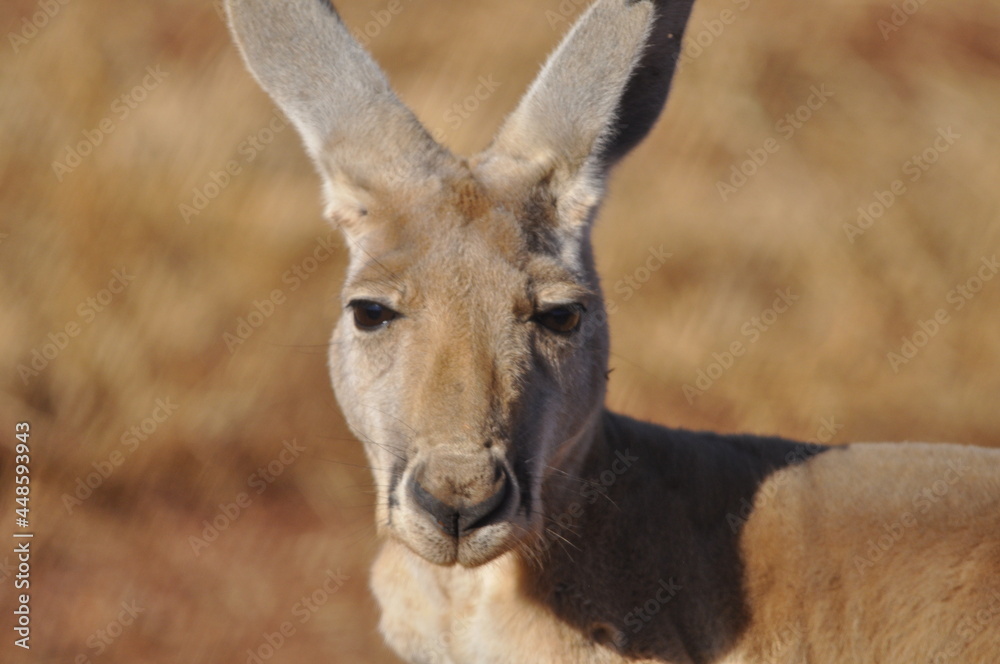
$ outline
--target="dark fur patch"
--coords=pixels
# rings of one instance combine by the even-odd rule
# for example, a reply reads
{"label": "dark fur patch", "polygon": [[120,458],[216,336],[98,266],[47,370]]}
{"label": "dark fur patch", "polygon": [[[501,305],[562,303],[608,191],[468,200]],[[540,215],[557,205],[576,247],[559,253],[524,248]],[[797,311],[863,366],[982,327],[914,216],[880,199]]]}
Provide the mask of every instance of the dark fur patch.
{"label": "dark fur patch", "polygon": [[523,231],[527,239],[527,249],[532,253],[553,256],[559,256],[560,252],[559,232],[557,214],[557,201],[552,191],[548,178],[535,186],[523,207],[519,217]]}
{"label": "dark fur patch", "polygon": [[773,473],[826,452],[831,448],[776,439],[671,430],[606,412],[603,430],[581,472],[582,480],[552,478],[554,483],[544,488],[548,534],[534,549],[544,561],[542,569],[528,565],[524,592],[585,635],[592,633],[595,624],[608,626],[601,634],[614,634],[613,647],[626,656],[675,662],[706,663],[718,660],[748,627],[749,615],[743,584],[743,563],[739,549],[740,535],[760,485]]}

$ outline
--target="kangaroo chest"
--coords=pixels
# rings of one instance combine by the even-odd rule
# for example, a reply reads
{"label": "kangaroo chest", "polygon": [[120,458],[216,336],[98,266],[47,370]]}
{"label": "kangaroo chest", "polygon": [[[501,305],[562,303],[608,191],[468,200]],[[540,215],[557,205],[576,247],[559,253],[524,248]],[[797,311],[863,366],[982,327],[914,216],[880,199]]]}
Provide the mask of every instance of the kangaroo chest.
{"label": "kangaroo chest", "polygon": [[517,565],[510,554],[484,567],[472,570],[433,567],[393,542],[387,542],[373,567],[372,587],[381,608],[381,630],[390,646],[407,661],[416,664],[520,664],[524,662],[594,664],[639,664],[634,660],[626,660],[612,650],[593,642],[560,621],[550,612],[519,594]]}
{"label": "kangaroo chest", "polygon": [[[386,542],[373,567],[372,587],[381,609],[380,629],[389,644],[404,660],[413,664],[522,664],[526,662],[541,664],[664,664],[672,661],[663,659],[639,659],[623,656],[611,645],[602,644],[600,633],[583,633],[560,619],[548,609],[524,596],[519,589],[519,569],[512,555],[507,555],[484,567],[472,570],[431,566],[394,542]],[[746,664],[746,660],[734,655],[717,664]],[[676,660],[677,664],[687,664],[691,659]]]}

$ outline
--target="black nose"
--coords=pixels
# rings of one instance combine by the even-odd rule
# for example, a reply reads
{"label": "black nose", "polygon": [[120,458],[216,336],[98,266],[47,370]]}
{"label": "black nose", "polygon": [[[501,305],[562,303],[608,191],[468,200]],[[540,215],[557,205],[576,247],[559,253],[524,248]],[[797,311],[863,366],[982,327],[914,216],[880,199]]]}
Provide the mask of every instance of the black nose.
{"label": "black nose", "polygon": [[442,532],[452,537],[462,537],[483,526],[488,525],[495,516],[502,510],[507,496],[511,489],[510,479],[503,467],[497,466],[497,480],[491,486],[492,493],[485,498],[473,503],[453,495],[446,499],[436,496],[417,479],[420,473],[414,473],[410,483],[410,491],[417,505],[431,517]]}

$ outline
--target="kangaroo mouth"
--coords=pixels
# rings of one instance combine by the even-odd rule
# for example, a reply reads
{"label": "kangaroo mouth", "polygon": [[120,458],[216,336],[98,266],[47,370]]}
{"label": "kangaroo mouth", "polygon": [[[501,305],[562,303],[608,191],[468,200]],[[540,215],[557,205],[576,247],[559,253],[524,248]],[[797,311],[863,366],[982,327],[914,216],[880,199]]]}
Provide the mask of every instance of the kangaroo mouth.
{"label": "kangaroo mouth", "polygon": [[497,519],[488,525],[481,526],[471,533],[458,537],[444,534],[435,526],[428,527],[410,522],[423,517],[409,518],[404,517],[396,520],[396,524],[407,524],[392,528],[392,536],[399,540],[417,555],[431,563],[442,566],[452,566],[457,565],[468,568],[474,568],[490,562],[515,548],[518,541],[517,533],[520,529],[510,520]]}
{"label": "kangaroo mouth", "polygon": [[408,471],[393,481],[389,499],[389,533],[417,555],[434,564],[445,566],[458,565],[471,568],[481,566],[514,549],[528,530],[525,509],[525,493],[518,482],[505,473],[497,488],[484,499],[471,503],[451,503],[443,501],[417,480],[418,472]]}

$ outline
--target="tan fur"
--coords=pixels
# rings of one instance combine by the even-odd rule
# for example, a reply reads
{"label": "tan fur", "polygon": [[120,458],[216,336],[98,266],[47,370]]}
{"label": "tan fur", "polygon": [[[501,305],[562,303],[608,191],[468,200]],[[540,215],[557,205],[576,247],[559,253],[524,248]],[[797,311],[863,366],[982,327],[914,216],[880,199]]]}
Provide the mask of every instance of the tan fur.
{"label": "tan fur", "polygon": [[907,663],[918,662],[993,662],[1000,653],[1000,457],[995,451],[953,445],[852,445],[846,453],[820,456],[806,465],[772,477],[761,488],[758,507],[747,524],[742,545],[747,562],[747,585],[755,616],[746,647],[755,658],[777,664],[807,661]]}
{"label": "tan fur", "polygon": [[[431,664],[558,662],[593,664],[647,662],[748,664],[793,662],[899,664],[933,660],[986,664],[1000,649],[1000,452],[955,447],[859,445],[833,450],[774,440],[673,431],[629,420],[603,410],[609,336],[588,233],[610,169],[651,127],[666,96],[691,1],[598,0],[560,46],[488,150],[466,162],[435,143],[392,93],[378,68],[323,0],[229,0],[227,6],[236,38],[252,72],[295,122],[324,179],[329,216],[346,231],[352,258],[342,297],[346,311],[334,332],[330,360],[332,382],[350,426],[364,443],[379,490],[377,521],[385,543],[374,568],[372,585],[383,611],[382,632],[406,661]],[[394,316],[369,330],[355,321],[355,314],[375,305]],[[561,333],[545,318],[553,312],[580,314],[579,328]]]}

